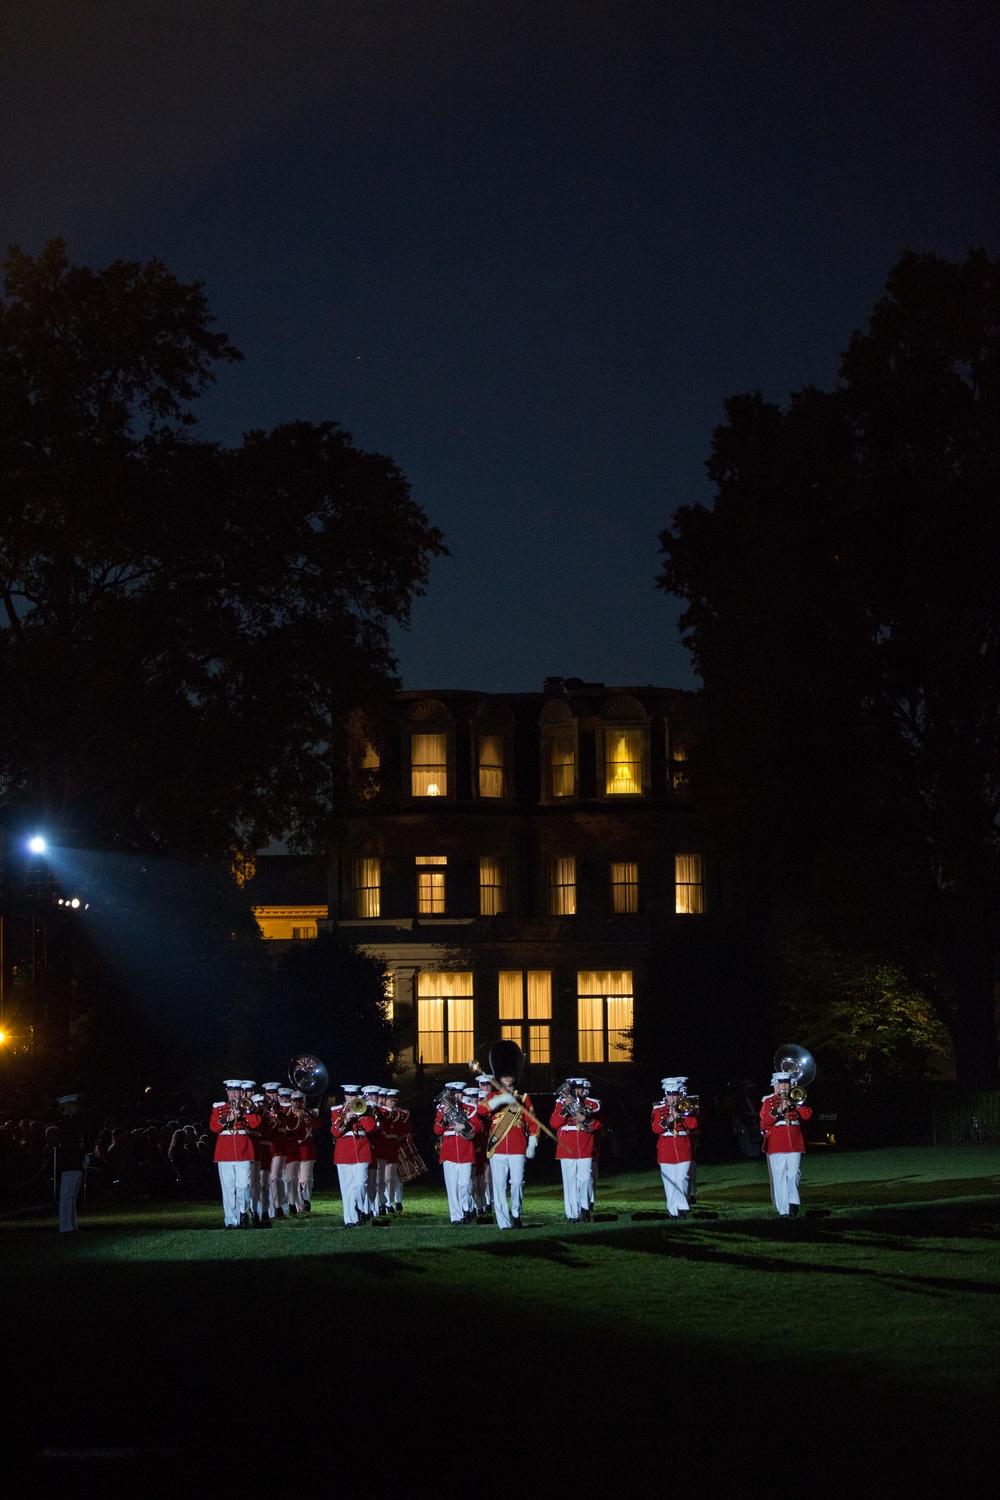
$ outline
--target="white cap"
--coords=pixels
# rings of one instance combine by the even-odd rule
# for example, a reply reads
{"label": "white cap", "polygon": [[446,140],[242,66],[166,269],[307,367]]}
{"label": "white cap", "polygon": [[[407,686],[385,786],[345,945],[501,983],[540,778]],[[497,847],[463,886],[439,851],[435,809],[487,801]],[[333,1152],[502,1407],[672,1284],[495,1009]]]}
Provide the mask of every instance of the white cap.
{"label": "white cap", "polygon": [[772,1086],[782,1081],[786,1081],[791,1082],[793,1075],[787,1071],[777,1071],[772,1074],[771,1079]]}
{"label": "white cap", "polygon": [[460,1092],[464,1092],[466,1085],[464,1081],[452,1082],[446,1083],[444,1086],[445,1089]]}
{"label": "white cap", "polygon": [[386,1088],[383,1092],[387,1095],[391,1097],[398,1097],[400,1091],[396,1088],[392,1087],[393,1088]]}
{"label": "white cap", "polygon": [[677,1077],[666,1077],[661,1080],[661,1086],[665,1093],[672,1092],[680,1092],[683,1080]]}
{"label": "white cap", "polygon": [[260,1093],[254,1093],[251,1097],[253,1102],[258,1104],[264,1102],[264,1095]]}
{"label": "white cap", "polygon": [[364,1087],[361,1091],[364,1096],[377,1096],[382,1092],[379,1086],[370,1085]]}
{"label": "white cap", "polygon": [[494,1081],[490,1075],[481,1074],[476,1077],[476,1083],[481,1086],[490,1084]]}
{"label": "white cap", "polygon": [[234,1089],[240,1089],[244,1086],[242,1080],[234,1079],[230,1079],[228,1080],[224,1080],[224,1086],[227,1090]]}
{"label": "white cap", "polygon": [[567,1082],[570,1086],[581,1086],[585,1088],[590,1088],[591,1084],[589,1079],[582,1077],[574,1077],[568,1079]]}
{"label": "white cap", "polygon": [[278,1092],[281,1086],[279,1082],[270,1082],[264,1084],[263,1087],[265,1093],[271,1093]]}
{"label": "white cap", "polygon": [[292,1094],[291,1088],[287,1087],[281,1087],[278,1091],[280,1098],[284,1100],[290,1099]]}
{"label": "white cap", "polygon": [[479,1091],[476,1086],[468,1086],[462,1089],[463,1096],[469,1097],[470,1096],[474,1096],[478,1097]]}
{"label": "white cap", "polygon": [[356,1095],[362,1093],[361,1086],[351,1083],[341,1085],[342,1092],[347,1095]]}
{"label": "white cap", "polygon": [[242,1080],[241,1087],[246,1090],[253,1090],[256,1086],[256,1082],[253,1080]]}
{"label": "white cap", "polygon": [[293,1091],[290,1098],[301,1100],[305,1098],[305,1096],[302,1092],[298,1091]]}

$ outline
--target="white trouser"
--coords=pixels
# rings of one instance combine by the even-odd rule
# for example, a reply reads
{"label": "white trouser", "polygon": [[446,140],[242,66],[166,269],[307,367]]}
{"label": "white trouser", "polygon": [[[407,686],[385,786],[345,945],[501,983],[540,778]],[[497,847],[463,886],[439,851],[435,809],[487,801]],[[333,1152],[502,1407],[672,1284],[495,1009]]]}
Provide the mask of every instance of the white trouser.
{"label": "white trouser", "polygon": [[667,1210],[671,1216],[676,1217],[681,1213],[687,1212],[689,1207],[687,1193],[691,1162],[690,1160],[677,1163],[661,1162],[659,1167],[665,1195]]}
{"label": "white trouser", "polygon": [[[521,1215],[525,1166],[525,1155],[521,1153],[507,1153],[495,1152],[490,1162],[493,1208],[497,1224],[500,1229],[511,1229],[513,1219],[519,1219]],[[510,1208],[507,1202],[508,1183],[510,1196]]]}
{"label": "white trouser", "polygon": [[798,1188],[801,1174],[801,1153],[791,1152],[771,1152],[767,1156],[772,1202],[779,1215],[788,1217],[790,1205],[798,1205],[800,1201]]}
{"label": "white trouser", "polygon": [[83,1178],[83,1170],[64,1170],[60,1175],[59,1208],[59,1232],[69,1232],[78,1230],[77,1201]]}
{"label": "white trouser", "polygon": [[398,1177],[398,1167],[397,1163],[380,1159],[378,1164],[377,1185],[376,1193],[379,1211],[393,1206],[397,1200],[401,1201]]}
{"label": "white trouser", "polygon": [[491,1207],[491,1175],[488,1162],[480,1171],[477,1163],[474,1168],[473,1185],[473,1195],[474,1203],[477,1213],[484,1213]]}
{"label": "white trouser", "polygon": [[358,1224],[360,1215],[366,1213],[368,1164],[363,1162],[354,1164],[336,1164],[342,1201],[344,1222],[349,1225]]}
{"label": "white trouser", "polygon": [[298,1179],[300,1197],[303,1204],[311,1203],[313,1191],[315,1160],[300,1160]]}
{"label": "white trouser", "polygon": [[251,1169],[254,1163],[247,1161],[222,1161],[217,1163],[221,1188],[225,1223],[227,1227],[239,1225],[243,1214],[249,1211],[251,1204]]}
{"label": "white trouser", "polygon": [[285,1155],[272,1157],[269,1186],[269,1212],[271,1217],[276,1218],[284,1210],[285,1202],[285,1172],[286,1160]]}
{"label": "white trouser", "polygon": [[575,1220],[579,1218],[582,1212],[589,1209],[593,1201],[592,1170],[592,1157],[561,1159],[560,1164],[563,1182],[565,1214],[568,1219]]}
{"label": "white trouser", "polygon": [[300,1162],[298,1159],[285,1162],[284,1177],[286,1204],[286,1213],[293,1209],[298,1213],[302,1213],[302,1202],[300,1190]]}
{"label": "white trouser", "polygon": [[251,1208],[256,1217],[263,1217],[263,1196],[265,1189],[265,1181],[259,1161],[254,1160],[251,1164],[250,1197]]}
{"label": "white trouser", "polygon": [[446,1160],[442,1163],[447,1196],[449,1215],[452,1223],[461,1222],[467,1213],[472,1212],[474,1208],[472,1189],[473,1162],[462,1163]]}
{"label": "white trouser", "polygon": [[398,1164],[390,1164],[391,1172],[392,1173],[391,1182],[392,1201],[396,1207],[401,1207],[404,1201],[403,1184],[399,1177],[398,1168]]}

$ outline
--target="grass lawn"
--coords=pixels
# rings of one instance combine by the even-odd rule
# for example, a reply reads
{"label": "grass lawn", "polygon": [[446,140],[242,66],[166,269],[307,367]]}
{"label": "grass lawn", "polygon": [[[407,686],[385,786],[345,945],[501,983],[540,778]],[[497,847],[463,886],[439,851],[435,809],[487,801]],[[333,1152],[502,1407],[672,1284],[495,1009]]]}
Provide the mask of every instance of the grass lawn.
{"label": "grass lawn", "polygon": [[80,1492],[207,1494],[230,1482],[332,1494],[353,1483],[376,1496],[423,1495],[430,1487],[514,1481],[518,1490],[694,1485],[739,1498],[790,1488],[807,1496],[927,1495],[944,1485],[963,1497],[996,1494],[1000,1262],[1000,1151],[991,1148],[913,1149],[808,1157],[803,1181],[804,1217],[780,1222],[771,1212],[762,1162],[701,1168],[697,1205],[686,1224],[668,1220],[655,1173],[620,1175],[599,1184],[596,1222],[567,1226],[557,1183],[530,1179],[522,1233],[449,1226],[437,1173],[411,1196],[401,1220],[346,1233],[335,1196],[321,1196],[312,1215],[264,1233],[225,1233],[215,1204],[92,1209],[77,1237],[59,1237],[49,1216],[15,1216],[0,1222],[0,1258],[5,1294],[5,1425],[10,1445],[29,1471]]}

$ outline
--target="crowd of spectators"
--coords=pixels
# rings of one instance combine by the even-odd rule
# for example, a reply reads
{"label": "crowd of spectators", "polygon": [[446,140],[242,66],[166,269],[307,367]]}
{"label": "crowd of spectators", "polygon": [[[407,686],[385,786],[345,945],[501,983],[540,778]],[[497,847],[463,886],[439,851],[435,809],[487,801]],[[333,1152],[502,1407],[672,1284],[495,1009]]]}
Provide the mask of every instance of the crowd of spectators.
{"label": "crowd of spectators", "polygon": [[[82,1115],[75,1118],[83,1136],[86,1199],[93,1201],[108,1197],[125,1202],[157,1199],[215,1197],[218,1189],[214,1164],[214,1141],[205,1121],[186,1119],[115,1118],[93,1121]],[[0,1197],[7,1206],[41,1201],[52,1194],[59,1138],[59,1113],[52,1110],[27,1119],[0,1114]]]}

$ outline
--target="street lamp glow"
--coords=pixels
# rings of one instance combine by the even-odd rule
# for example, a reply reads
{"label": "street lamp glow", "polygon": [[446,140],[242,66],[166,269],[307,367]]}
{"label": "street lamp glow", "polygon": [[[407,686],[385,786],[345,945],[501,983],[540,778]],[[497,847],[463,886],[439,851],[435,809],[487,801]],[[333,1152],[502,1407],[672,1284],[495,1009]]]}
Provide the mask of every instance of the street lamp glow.
{"label": "street lamp glow", "polygon": [[40,835],[35,835],[28,840],[28,848],[31,853],[40,855],[45,853],[48,847],[46,839]]}

